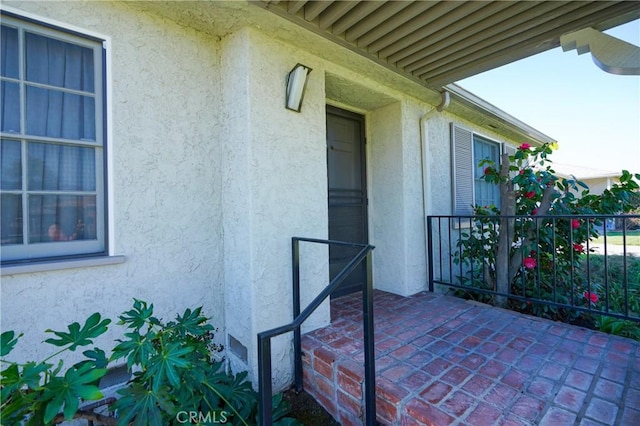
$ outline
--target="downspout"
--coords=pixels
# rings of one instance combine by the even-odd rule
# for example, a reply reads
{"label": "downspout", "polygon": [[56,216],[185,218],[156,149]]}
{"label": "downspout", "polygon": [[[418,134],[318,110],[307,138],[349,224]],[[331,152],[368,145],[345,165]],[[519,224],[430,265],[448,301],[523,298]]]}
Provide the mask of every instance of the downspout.
{"label": "downspout", "polygon": [[428,268],[429,248],[427,231],[428,227],[427,222],[427,217],[431,212],[431,192],[428,188],[430,181],[430,175],[429,164],[430,156],[427,148],[427,130],[425,127],[427,121],[431,119],[436,113],[441,112],[448,108],[450,101],[450,95],[448,91],[443,91],[441,94],[441,103],[427,112],[419,119],[420,135],[421,164],[422,180],[423,214],[425,237],[425,264]]}

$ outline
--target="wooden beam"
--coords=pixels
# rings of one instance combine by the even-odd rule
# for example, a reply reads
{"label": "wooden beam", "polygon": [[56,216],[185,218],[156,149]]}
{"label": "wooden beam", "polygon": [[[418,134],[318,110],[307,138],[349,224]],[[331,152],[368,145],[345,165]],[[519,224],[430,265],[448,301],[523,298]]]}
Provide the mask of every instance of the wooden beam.
{"label": "wooden beam", "polygon": [[367,19],[363,19],[346,31],[345,38],[348,42],[353,42],[359,37],[375,28],[379,25],[413,3],[406,1],[391,1],[386,3],[382,7],[371,14]]}
{"label": "wooden beam", "polygon": [[304,10],[304,19],[308,21],[312,21],[316,18],[334,2],[329,0],[323,1],[316,1],[318,0],[310,2],[308,5],[305,5]]}
{"label": "wooden beam", "polygon": [[[630,10],[638,10],[636,2],[622,2],[618,3],[594,2],[585,7],[584,3],[579,10],[560,16],[556,15],[556,18],[531,30],[529,34],[523,34],[513,40],[507,38],[490,49],[485,50],[484,55],[479,58],[475,55],[471,55],[451,67],[451,63],[444,67],[437,67],[427,76],[431,79],[440,82],[453,82],[467,77],[549,49],[560,45],[559,38],[561,34],[590,26],[595,22],[602,22],[613,19]],[[568,6],[574,2],[568,2]],[[571,21],[566,20],[570,17]]]}
{"label": "wooden beam", "polygon": [[455,36],[455,34],[469,24],[467,20],[463,19],[471,15],[475,16],[476,12],[489,4],[488,2],[476,1],[464,3],[454,2],[447,2],[458,6],[451,11],[439,13],[434,9],[425,12],[436,15],[436,19],[426,20],[426,25],[415,31],[390,44],[386,47],[378,51],[379,58],[387,58],[391,55],[425,40],[432,40],[435,34],[439,33],[443,29],[448,31],[449,35]]}
{"label": "wooden beam", "polygon": [[326,29],[347,13],[358,5],[359,1],[355,0],[351,1],[345,1],[343,0],[334,2],[325,12],[321,14],[318,24],[321,29]]}
{"label": "wooden beam", "polygon": [[[468,39],[458,44],[457,49],[453,49],[433,55],[428,59],[428,64],[416,69],[412,66],[406,69],[414,74],[422,76],[426,74],[454,71],[458,65],[463,66],[475,60],[480,60],[495,52],[500,51],[504,54],[507,47],[527,42],[537,34],[544,33],[550,29],[557,28],[566,14],[579,15],[584,3],[576,2],[546,2],[536,3],[535,13],[528,12],[521,15],[520,19],[507,22],[506,25],[515,24],[508,28],[498,26],[489,31],[490,37],[476,40]],[[545,13],[539,14],[541,8]]]}
{"label": "wooden beam", "polygon": [[341,34],[348,30],[349,28],[365,18],[387,2],[381,0],[379,1],[362,1],[358,3],[356,7],[338,20],[332,27],[332,33],[336,35]]}
{"label": "wooden beam", "polygon": [[526,1],[518,2],[500,2],[492,3],[489,7],[493,10],[500,10],[494,15],[490,15],[481,20],[471,23],[464,20],[458,25],[453,25],[449,28],[444,28],[440,31],[427,39],[422,40],[388,57],[387,60],[392,63],[396,63],[399,67],[403,68],[425,58],[433,53],[443,51],[454,44],[471,37],[480,38],[493,28],[497,29],[504,28],[504,22],[510,20],[516,15],[534,6],[536,2]]}
{"label": "wooden beam", "polygon": [[287,6],[287,12],[291,14],[296,14],[300,9],[304,7],[304,5],[309,1],[305,0],[300,0],[298,1],[288,1]]}
{"label": "wooden beam", "polygon": [[400,32],[406,34],[426,24],[425,19],[428,19],[427,15],[422,13],[437,5],[455,3],[457,2],[424,2],[418,1],[412,3],[405,9],[394,15],[368,32],[357,40],[357,46],[364,48],[369,48],[371,44],[376,43],[370,51],[376,51],[388,44],[380,44],[379,40],[384,39],[392,33]]}
{"label": "wooden beam", "polygon": [[598,67],[607,72],[619,75],[640,75],[640,47],[634,45],[589,27],[575,32],[563,35],[560,38],[562,48],[564,52],[571,50],[576,49],[578,54],[591,52],[592,58]]}

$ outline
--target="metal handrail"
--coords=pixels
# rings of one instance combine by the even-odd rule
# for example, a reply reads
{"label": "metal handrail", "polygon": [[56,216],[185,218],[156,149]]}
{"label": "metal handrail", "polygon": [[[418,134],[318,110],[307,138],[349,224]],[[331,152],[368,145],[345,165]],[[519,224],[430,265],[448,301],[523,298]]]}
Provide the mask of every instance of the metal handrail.
{"label": "metal handrail", "polygon": [[[375,425],[376,414],[375,407],[375,364],[373,314],[373,297],[371,252],[375,247],[371,245],[345,242],[340,241],[293,237],[292,242],[293,307],[293,321],[288,324],[258,333],[258,375],[259,397],[259,426],[272,426],[272,405],[271,338],[293,331],[294,335],[294,374],[296,391],[303,390],[302,372],[301,325],[325,300],[356,268],[366,258],[367,277],[363,292],[364,357],[365,365],[365,415],[364,424],[368,426]],[[329,245],[336,245],[362,248],[359,252],[301,313],[300,310],[300,277],[299,242],[305,242]]]}

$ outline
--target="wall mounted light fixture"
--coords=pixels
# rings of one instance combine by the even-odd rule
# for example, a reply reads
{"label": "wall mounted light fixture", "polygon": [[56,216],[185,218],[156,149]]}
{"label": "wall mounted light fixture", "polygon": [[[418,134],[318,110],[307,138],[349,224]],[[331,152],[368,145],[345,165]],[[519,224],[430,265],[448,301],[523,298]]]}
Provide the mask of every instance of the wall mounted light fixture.
{"label": "wall mounted light fixture", "polygon": [[312,69],[299,63],[289,72],[286,89],[286,108],[298,112],[300,112],[309,73],[313,70]]}

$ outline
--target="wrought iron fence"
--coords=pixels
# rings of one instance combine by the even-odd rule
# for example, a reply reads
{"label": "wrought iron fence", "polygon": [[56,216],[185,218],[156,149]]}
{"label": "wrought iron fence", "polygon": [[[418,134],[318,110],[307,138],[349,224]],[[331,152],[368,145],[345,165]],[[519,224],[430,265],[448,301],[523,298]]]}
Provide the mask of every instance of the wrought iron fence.
{"label": "wrought iron fence", "polygon": [[510,307],[528,313],[571,322],[590,321],[594,323],[604,316],[640,322],[640,230],[633,229],[640,221],[640,215],[613,215],[493,216],[428,216],[429,274],[430,292],[437,285],[448,286],[461,295],[482,301]]}

